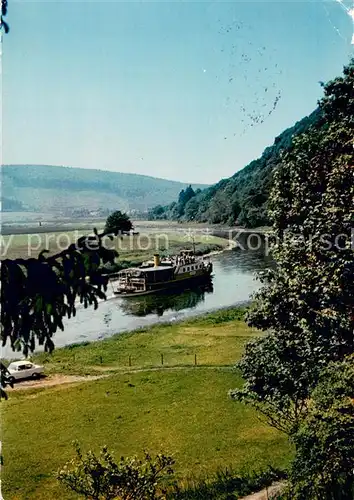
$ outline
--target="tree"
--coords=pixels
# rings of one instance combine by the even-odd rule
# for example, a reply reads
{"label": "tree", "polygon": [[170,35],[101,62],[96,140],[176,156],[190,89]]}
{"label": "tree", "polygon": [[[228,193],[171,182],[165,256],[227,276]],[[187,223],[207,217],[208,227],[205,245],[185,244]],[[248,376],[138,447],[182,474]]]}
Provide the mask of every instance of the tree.
{"label": "tree", "polygon": [[182,189],[179,194],[178,201],[177,205],[173,207],[173,209],[170,216],[172,218],[178,218],[182,217],[185,213],[186,204],[193,198],[197,195],[196,194],[190,184],[185,190]]}
{"label": "tree", "polygon": [[168,207],[163,207],[162,205],[158,205],[152,209],[151,210],[149,213],[149,218],[153,220],[158,220],[166,218],[166,213],[168,209]]}
{"label": "tree", "polygon": [[296,455],[291,467],[290,474],[289,499],[296,500],[308,499],[315,500],[352,500],[354,496],[354,356],[346,358],[343,362],[333,363],[322,374],[318,385],[311,396],[311,404],[308,414],[292,439],[296,446]]}
{"label": "tree", "polygon": [[[322,121],[294,141],[293,147],[284,156],[281,164],[275,174],[275,183],[270,202],[271,215],[276,243],[272,251],[278,267],[264,274],[262,278],[264,286],[255,297],[255,304],[249,315],[249,324],[262,330],[273,332],[248,346],[240,367],[246,381],[243,391],[235,391],[233,395],[263,408],[272,409],[272,419],[289,431],[289,422],[280,423],[284,416],[283,409],[292,407],[295,429],[298,424],[299,408],[306,410],[306,401],[316,385],[321,370],[331,361],[339,361],[352,352],[354,345],[354,257],[351,239],[354,212],[353,139],[354,135],[354,61],[344,69],[344,76],[331,81],[324,87],[325,95],[321,101]],[[270,360],[274,373],[264,364],[264,359]]]}
{"label": "tree", "polygon": [[294,340],[293,335],[285,331],[269,333],[246,344],[244,354],[238,366],[245,381],[243,388],[230,391],[230,396],[234,399],[250,404],[263,414],[272,426],[290,435],[297,429],[306,411],[310,388],[314,386],[318,373],[318,357],[312,357],[313,350],[309,348],[305,339],[299,338]]}
{"label": "tree", "polygon": [[190,184],[186,189],[184,194],[184,198],[183,201],[184,205],[192,198],[195,196],[195,193]]}
{"label": "tree", "polygon": [[105,232],[111,232],[117,234],[121,232],[129,232],[133,227],[132,223],[129,218],[127,214],[122,212],[118,210],[109,215],[106,221],[105,228]]}
{"label": "tree", "polygon": [[196,197],[193,197],[186,203],[185,208],[185,216],[187,220],[194,220],[198,210],[198,204],[195,198]]}
{"label": "tree", "polygon": [[79,447],[76,443],[76,458],[67,463],[57,476],[60,482],[71,490],[88,499],[97,500],[156,500],[163,497],[158,491],[159,484],[163,478],[163,474],[173,474],[172,467],[174,463],[173,458],[163,455],[158,455],[153,459],[147,452],[141,461],[135,457],[128,459],[121,457],[120,462],[115,462],[112,456],[104,446],[99,457],[89,450],[84,458]]}
{"label": "tree", "polygon": [[182,204],[184,203],[185,193],[184,189],[182,189],[179,194],[178,199],[178,204]]}
{"label": "tree", "polygon": [[[100,269],[101,265],[109,262],[113,263],[115,258],[118,254],[115,250],[107,249],[104,244],[106,237],[113,239],[112,233],[104,232],[100,234],[94,229],[94,235],[81,237],[64,251],[50,257],[46,257],[47,250],[43,250],[38,258],[12,260],[7,258],[1,262],[1,338],[3,347],[9,341],[12,349],[23,352],[26,357],[30,351],[34,351],[36,344],[43,345],[46,351],[52,351],[54,347],[52,337],[58,328],[63,329],[63,318],[75,316],[77,300],[83,304],[85,308],[91,305],[98,308],[98,298],[104,299],[108,281],[108,277],[103,275]],[[4,371],[2,371],[2,387],[4,384]]]}

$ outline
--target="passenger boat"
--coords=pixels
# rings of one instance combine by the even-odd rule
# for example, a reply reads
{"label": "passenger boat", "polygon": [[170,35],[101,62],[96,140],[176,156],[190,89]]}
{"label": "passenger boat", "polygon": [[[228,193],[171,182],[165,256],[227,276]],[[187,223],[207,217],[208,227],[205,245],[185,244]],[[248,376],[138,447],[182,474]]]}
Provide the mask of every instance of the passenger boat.
{"label": "passenger boat", "polygon": [[141,267],[121,270],[118,274],[117,279],[117,287],[114,291],[115,294],[127,297],[157,293],[162,291],[180,287],[183,289],[199,282],[210,278],[213,268],[210,260],[202,257],[196,257],[192,251],[188,250],[183,250],[176,256],[160,260],[159,254],[154,254],[154,260],[143,263]]}

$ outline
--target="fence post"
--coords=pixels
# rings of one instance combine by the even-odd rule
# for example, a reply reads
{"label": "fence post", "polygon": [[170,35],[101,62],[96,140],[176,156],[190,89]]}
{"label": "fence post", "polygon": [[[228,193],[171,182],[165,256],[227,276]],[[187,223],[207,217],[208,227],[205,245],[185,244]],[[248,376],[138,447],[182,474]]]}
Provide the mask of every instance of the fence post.
{"label": "fence post", "polygon": [[161,354],[161,365],[165,364],[164,363],[163,354]]}
{"label": "fence post", "polygon": [[197,365],[197,354],[195,354],[194,359],[194,363],[196,367]]}
{"label": "fence post", "polygon": [[101,355],[100,357],[100,361],[101,365],[103,363],[103,359]]}

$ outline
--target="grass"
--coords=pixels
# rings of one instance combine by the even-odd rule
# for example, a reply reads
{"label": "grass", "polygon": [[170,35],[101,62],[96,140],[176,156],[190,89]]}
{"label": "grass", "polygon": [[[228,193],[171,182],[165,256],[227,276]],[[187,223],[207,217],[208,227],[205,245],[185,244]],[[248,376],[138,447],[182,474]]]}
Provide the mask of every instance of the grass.
{"label": "grass", "polygon": [[[152,453],[172,454],[176,461],[176,476],[182,485],[199,478],[211,477],[219,470],[227,468],[238,471],[252,471],[271,466],[282,468],[286,466],[291,455],[291,450],[284,436],[260,421],[255,411],[228,398],[229,389],[240,386],[242,381],[238,373],[232,367],[241,354],[246,340],[256,334],[241,321],[244,311],[237,309],[228,309],[173,325],[160,325],[91,344],[59,349],[51,356],[47,356],[46,371],[50,373],[109,373],[108,377],[93,381],[65,386],[9,392],[9,400],[3,403],[3,442],[4,462],[2,482],[4,497],[12,500],[60,498],[66,500],[78,497],[64,490],[55,478],[56,471],[75,455],[71,442],[78,439],[84,452],[91,449],[97,452],[105,443],[117,456],[139,454],[145,449]],[[127,358],[132,354],[133,367],[127,367]],[[44,361],[46,354],[36,355],[36,360]],[[200,364],[193,366],[195,352]],[[160,353],[164,354],[164,367],[160,362]]]}
{"label": "grass", "polygon": [[4,426],[3,437],[4,448],[3,491],[6,499],[26,499],[71,498],[55,480],[54,473],[74,454],[71,444],[74,439],[80,441],[84,450],[90,449],[97,450],[106,443],[117,456],[139,454],[144,448],[155,454],[160,451],[173,454],[176,460],[176,472],[178,477],[185,478],[191,475],[202,475],[232,464],[233,468],[244,469],[271,465],[279,467],[285,466],[289,451],[286,438],[260,422],[254,411],[227,398],[227,391],[241,384],[240,377],[228,369],[191,368],[180,371],[149,372],[115,375],[106,379],[86,383],[64,389],[54,389],[12,397],[7,401],[3,419]]}
{"label": "grass", "polygon": [[87,375],[94,375],[111,372],[133,370],[145,368],[161,367],[161,355],[163,355],[163,367],[194,366],[196,356],[197,365],[218,366],[233,366],[236,360],[240,358],[246,341],[258,334],[256,330],[251,329],[242,321],[245,311],[237,308],[230,308],[178,323],[163,325],[155,325],[133,332],[120,334],[105,340],[79,345],[68,346],[54,351],[51,355],[44,353],[34,356],[35,361],[44,364],[47,373],[57,373]]}
{"label": "grass", "polygon": [[[161,228],[161,233],[153,232],[148,232],[133,236],[125,236],[121,238],[115,238],[114,242],[108,241],[107,248],[115,248],[119,254],[118,262],[125,261],[133,264],[139,264],[145,260],[151,258],[154,253],[159,252],[162,254],[177,253],[180,249],[187,247],[191,248],[192,244],[187,235],[180,232],[164,232]],[[51,232],[46,232],[35,234],[23,234],[5,235],[1,237],[1,258],[20,258],[37,257],[40,252],[44,249],[49,250],[49,256],[62,250],[77,240],[77,238],[85,234],[90,234],[89,230],[82,230],[68,231],[64,229],[63,231]],[[221,238],[209,235],[196,235],[195,239],[196,253],[205,253],[215,250],[221,250],[227,247],[228,243],[226,239]]]}

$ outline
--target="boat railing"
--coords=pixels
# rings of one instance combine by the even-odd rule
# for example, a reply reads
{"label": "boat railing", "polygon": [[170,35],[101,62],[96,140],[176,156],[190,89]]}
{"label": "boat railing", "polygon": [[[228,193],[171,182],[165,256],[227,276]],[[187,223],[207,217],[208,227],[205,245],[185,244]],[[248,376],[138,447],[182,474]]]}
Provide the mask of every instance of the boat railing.
{"label": "boat railing", "polygon": [[146,278],[130,277],[123,277],[119,279],[119,282],[123,284],[126,283],[140,283],[144,284],[146,280],[144,279]]}

